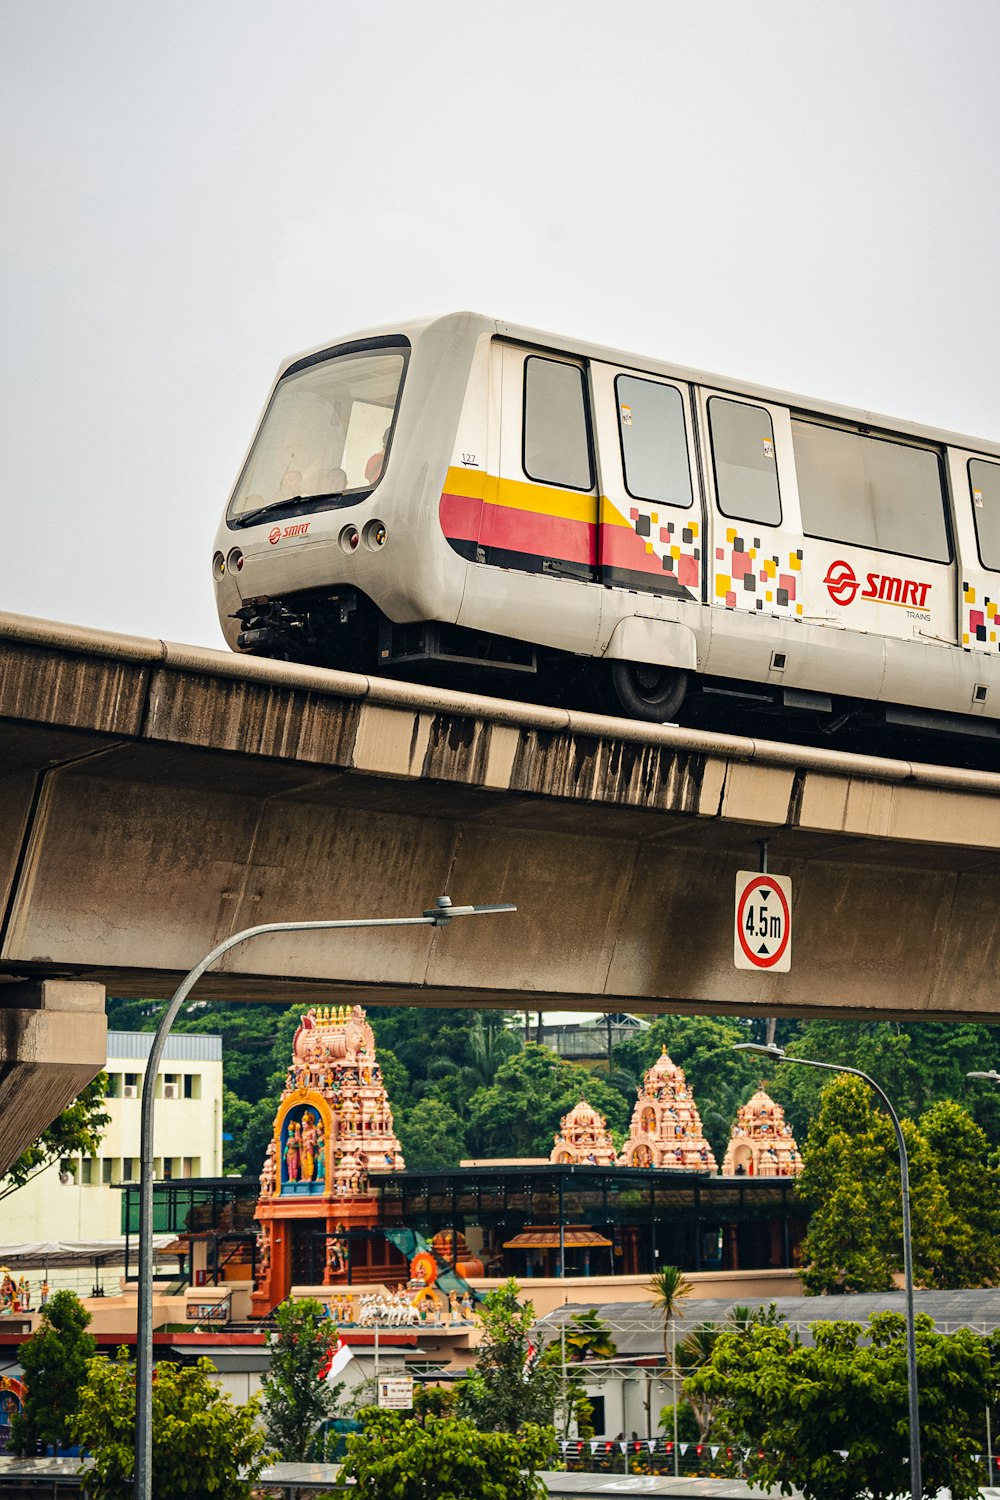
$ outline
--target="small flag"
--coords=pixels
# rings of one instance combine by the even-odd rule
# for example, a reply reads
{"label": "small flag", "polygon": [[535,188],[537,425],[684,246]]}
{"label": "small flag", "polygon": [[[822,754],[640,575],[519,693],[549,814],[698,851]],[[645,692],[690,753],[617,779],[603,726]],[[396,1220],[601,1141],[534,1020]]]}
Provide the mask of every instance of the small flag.
{"label": "small flag", "polygon": [[326,1356],[318,1372],[318,1379],[332,1385],[353,1357],[352,1351],[338,1335],[336,1342],[331,1345]]}
{"label": "small flag", "polygon": [[526,1381],[529,1377],[533,1363],[538,1353],[537,1346],[529,1341],[526,1351],[522,1371],[522,1379]]}

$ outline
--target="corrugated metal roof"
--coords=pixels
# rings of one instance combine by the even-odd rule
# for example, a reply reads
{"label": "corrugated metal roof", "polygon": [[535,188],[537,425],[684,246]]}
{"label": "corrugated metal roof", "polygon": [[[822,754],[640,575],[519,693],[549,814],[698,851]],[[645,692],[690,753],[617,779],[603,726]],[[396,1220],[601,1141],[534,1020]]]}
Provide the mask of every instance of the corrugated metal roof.
{"label": "corrugated metal roof", "polygon": [[[220,1035],[200,1033],[177,1033],[167,1037],[163,1057],[165,1061],[222,1062],[222,1039]],[[148,1058],[154,1038],[154,1033],[109,1031],[107,1038],[107,1060],[142,1060]]]}
{"label": "corrugated metal roof", "polygon": [[[675,1325],[678,1341],[702,1322],[723,1323],[733,1306],[768,1307],[773,1300],[788,1326],[799,1333],[805,1343],[811,1343],[810,1325],[822,1321],[850,1320],[864,1325],[873,1313],[888,1311],[904,1312],[904,1295],[901,1291],[835,1296],[711,1299],[687,1297],[682,1304],[682,1314]],[[949,1333],[963,1327],[982,1334],[1000,1327],[1000,1287],[946,1291],[914,1289],[915,1312],[930,1315],[938,1332]],[[663,1320],[651,1302],[598,1303],[597,1312],[610,1328],[621,1358],[635,1358],[663,1354]],[[579,1303],[558,1307],[535,1325],[545,1338],[557,1336],[560,1323],[595,1304]]]}

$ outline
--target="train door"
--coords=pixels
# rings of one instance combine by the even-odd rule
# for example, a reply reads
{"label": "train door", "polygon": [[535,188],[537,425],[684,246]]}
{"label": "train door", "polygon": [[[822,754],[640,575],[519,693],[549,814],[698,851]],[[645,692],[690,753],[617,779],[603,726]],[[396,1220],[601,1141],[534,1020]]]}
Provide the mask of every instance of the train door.
{"label": "train door", "polygon": [[956,539],[961,560],[958,581],[958,642],[972,655],[993,658],[992,670],[974,671],[963,710],[994,717],[1000,715],[1000,689],[987,680],[995,674],[1000,642],[1000,459],[983,457],[968,451],[950,450],[951,487],[954,500]]}
{"label": "train door", "polygon": [[[722,391],[701,390],[698,398],[705,443],[705,474],[712,507],[706,595],[714,610],[708,669],[711,674],[761,681],[779,681],[788,663],[790,679],[805,680],[805,661],[794,660],[802,640],[790,634],[784,623],[801,622],[806,612],[803,596],[803,553],[788,409],[765,401],[738,397]],[[747,628],[746,613],[763,619],[759,628]]]}
{"label": "train door", "polygon": [[632,591],[649,592],[685,603],[699,604],[703,596],[704,523],[693,482],[695,452],[688,413],[689,389],[676,381],[597,363],[592,368],[600,474],[601,504],[599,536],[599,563],[602,582]]}
{"label": "train door", "polygon": [[589,582],[596,579],[598,504],[587,377],[583,362],[569,356],[504,345],[502,351],[502,382],[499,485],[496,504],[490,509],[479,538],[484,561],[511,568]]}

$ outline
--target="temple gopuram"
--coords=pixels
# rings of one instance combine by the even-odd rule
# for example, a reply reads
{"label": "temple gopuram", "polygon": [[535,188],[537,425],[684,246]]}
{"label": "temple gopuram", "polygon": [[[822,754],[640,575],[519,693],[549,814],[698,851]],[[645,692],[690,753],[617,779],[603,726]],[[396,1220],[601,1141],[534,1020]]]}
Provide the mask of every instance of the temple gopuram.
{"label": "temple gopuram", "polygon": [[560,1131],[554,1138],[554,1145],[549,1161],[561,1164],[612,1166],[617,1162],[616,1150],[605,1120],[584,1098],[569,1113],[561,1118]]}
{"label": "temple gopuram", "polygon": [[738,1111],[721,1169],[724,1176],[740,1176],[773,1177],[794,1176],[801,1172],[803,1164],[789,1125],[785,1121],[783,1109],[761,1088]]}
{"label": "temple gopuram", "polygon": [[628,1137],[619,1160],[621,1166],[656,1168],[663,1170],[686,1170],[717,1171],[714,1155],[703,1133],[701,1119],[683,1072],[669,1057],[664,1046],[661,1056],[645,1074],[642,1086],[638,1089]]}
{"label": "temple gopuram", "polygon": [[377,1196],[369,1190],[370,1175],[404,1171],[405,1165],[376,1056],[373,1032],[360,1006],[313,1008],[303,1016],[293,1041],[293,1054],[260,1179],[257,1282],[252,1301],[255,1316],[266,1313],[296,1285],[334,1285],[354,1281],[398,1280],[405,1272],[406,1262],[382,1235],[373,1234],[365,1264],[348,1264],[352,1231],[377,1229]]}

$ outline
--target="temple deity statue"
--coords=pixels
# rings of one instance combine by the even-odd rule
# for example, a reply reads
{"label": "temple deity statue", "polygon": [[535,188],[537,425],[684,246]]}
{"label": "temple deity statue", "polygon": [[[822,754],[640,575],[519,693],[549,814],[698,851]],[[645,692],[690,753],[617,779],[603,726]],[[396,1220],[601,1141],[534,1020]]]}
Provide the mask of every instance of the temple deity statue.
{"label": "temple deity statue", "polygon": [[321,1132],[317,1127],[317,1116],[312,1110],[306,1110],[303,1114],[301,1132],[301,1180],[309,1182],[313,1181],[316,1173],[317,1150]]}
{"label": "temple deity statue", "polygon": [[682,1070],[670,1059],[664,1046],[661,1056],[645,1074],[642,1086],[638,1089],[628,1137],[618,1160],[618,1165],[675,1170],[716,1171],[716,1161],[703,1132],[701,1119]]}
{"label": "temple deity statue", "polygon": [[284,1179],[293,1183],[299,1181],[301,1176],[301,1128],[298,1121],[292,1121],[288,1128],[288,1132],[284,1152]]}

